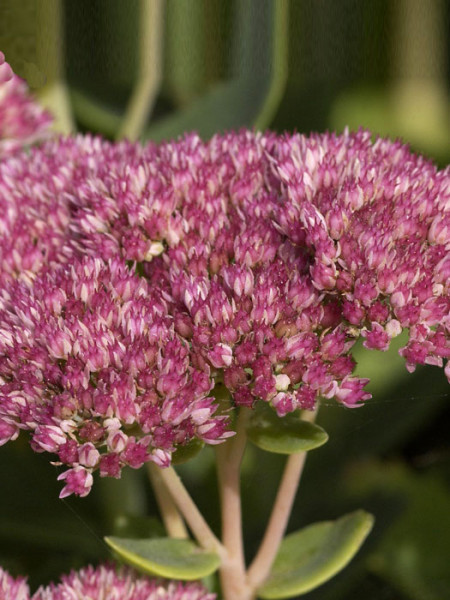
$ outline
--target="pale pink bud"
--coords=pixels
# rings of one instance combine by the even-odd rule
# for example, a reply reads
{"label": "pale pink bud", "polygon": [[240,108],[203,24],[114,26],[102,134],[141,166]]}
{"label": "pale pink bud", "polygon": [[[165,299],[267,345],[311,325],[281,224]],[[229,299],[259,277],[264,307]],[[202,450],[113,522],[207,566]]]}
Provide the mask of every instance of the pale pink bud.
{"label": "pale pink bud", "polygon": [[450,244],[450,212],[448,213],[438,213],[431,223],[428,234],[428,241],[433,244]]}
{"label": "pale pink bud", "polygon": [[293,394],[289,394],[284,392],[280,392],[272,399],[271,403],[276,410],[278,416],[282,417],[289,413],[293,412],[297,407],[297,403],[295,398]]}
{"label": "pale pink bud", "polygon": [[78,460],[80,465],[91,468],[95,467],[98,463],[100,458],[100,454],[92,443],[86,443],[81,446],[78,451]]}
{"label": "pale pink bud", "polygon": [[49,452],[57,453],[59,446],[66,442],[66,437],[61,428],[55,425],[47,425],[36,429],[33,439],[34,443],[40,448]]}
{"label": "pale pink bud", "polygon": [[277,391],[286,391],[288,388],[291,382],[289,376],[285,374],[280,374],[275,376],[275,386]]}
{"label": "pale pink bud", "polygon": [[126,446],[128,440],[128,436],[121,431],[113,430],[109,434],[107,440],[107,446],[110,451],[119,453],[123,451]]}
{"label": "pale pink bud", "polygon": [[398,336],[402,332],[402,328],[400,323],[397,319],[392,319],[387,322],[385,326],[385,330],[388,335],[391,339]]}
{"label": "pale pink bud", "polygon": [[66,359],[72,350],[72,334],[68,331],[59,330],[54,332],[52,336],[48,340],[48,344],[47,342],[48,349],[51,355],[58,359]]}
{"label": "pale pink bud", "polygon": [[208,357],[212,365],[216,368],[221,368],[228,367],[231,365],[233,357],[233,351],[231,347],[223,343],[219,343],[209,352]]}
{"label": "pale pink bud", "polygon": [[151,459],[155,464],[162,468],[166,468],[170,465],[171,457],[171,456],[170,452],[159,449],[157,449],[152,452]]}

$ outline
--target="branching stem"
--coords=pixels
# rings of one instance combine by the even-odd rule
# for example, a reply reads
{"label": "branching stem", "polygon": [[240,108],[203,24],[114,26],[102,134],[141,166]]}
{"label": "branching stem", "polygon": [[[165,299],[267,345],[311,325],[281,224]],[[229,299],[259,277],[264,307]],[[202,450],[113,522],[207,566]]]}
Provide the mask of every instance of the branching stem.
{"label": "branching stem", "polygon": [[[289,519],[303,470],[307,452],[303,452],[291,455],[287,460],[266,530],[257,553],[250,567],[246,571],[242,525],[242,516],[240,482],[241,465],[246,445],[246,426],[250,411],[245,408],[240,408],[236,425],[236,435],[216,448],[217,467],[222,519],[222,542],[215,536],[196,506],[173,468],[161,469],[152,464],[148,466],[156,490],[164,491],[158,499],[165,524],[170,535],[174,537],[185,537],[186,532],[182,516],[202,548],[216,552],[221,558],[220,574],[223,600],[255,600],[257,591],[269,574],[283,538]],[[317,412],[305,412],[302,418],[311,422],[315,420]]]}
{"label": "branching stem", "polygon": [[127,138],[134,141],[140,136],[155,102],[162,77],[162,54],[164,23],[164,13],[165,5],[163,0],[140,0],[139,4],[140,16],[139,47],[139,60],[137,82],[130,99],[122,125],[117,135],[118,139]]}
{"label": "branching stem", "polygon": [[223,557],[225,553],[225,549],[219,540],[212,531],[184,486],[176,472],[172,467],[159,469],[159,474],[174,502],[199,544],[205,549],[213,551]]}
{"label": "branching stem", "polygon": [[46,76],[46,83],[38,94],[41,105],[50,110],[54,118],[53,128],[60,133],[67,134],[72,133],[75,129],[70,101],[65,80],[64,65],[64,50],[63,3],[59,0],[47,0],[36,3],[36,33],[37,41],[36,48],[38,65]]}

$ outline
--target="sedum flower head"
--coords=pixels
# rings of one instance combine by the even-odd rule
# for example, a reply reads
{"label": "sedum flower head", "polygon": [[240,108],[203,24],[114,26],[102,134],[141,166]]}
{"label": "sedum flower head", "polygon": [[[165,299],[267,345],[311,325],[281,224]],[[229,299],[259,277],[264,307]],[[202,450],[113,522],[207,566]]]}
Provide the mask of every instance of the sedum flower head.
{"label": "sedum flower head", "polygon": [[353,134],[346,132],[341,136],[325,134],[306,138],[297,135],[285,138],[279,146],[277,170],[286,188],[286,201],[277,202],[276,218],[280,228],[290,239],[306,247],[314,257],[310,270],[313,286],[331,297],[339,298],[345,320],[357,329],[364,338],[364,347],[386,351],[392,338],[405,329],[409,329],[409,342],[401,351],[411,372],[417,364],[443,365],[450,355],[450,167],[440,172],[423,157],[411,154],[407,146],[381,138],[372,143],[370,132],[360,131]]}
{"label": "sedum flower head", "polygon": [[21,148],[37,141],[46,136],[52,119],[49,114],[45,111],[30,97],[26,83],[14,74],[10,66],[5,60],[4,54],[0,51],[0,159],[7,157]]}
{"label": "sedum flower head", "polygon": [[417,363],[445,365],[449,380],[450,170],[440,170],[399,143],[381,139],[372,141],[368,132],[303,136],[240,132],[216,136],[206,143],[193,134],[174,142],[142,146],[125,142],[115,144],[88,136],[52,140],[0,164],[0,441],[12,440],[21,428],[32,432],[33,448],[56,453],[71,469],[62,475],[66,483],[63,494],[89,492],[93,470],[117,477],[123,465],[138,466],[150,459],[166,465],[174,448],[196,437],[213,444],[230,435],[215,399],[227,388],[235,406],[252,406],[260,400],[270,403],[280,416],[297,409],[313,409],[319,397],[334,398],[346,407],[356,407],[371,396],[363,389],[369,380],[353,376],[352,345],[362,335],[365,347],[384,350],[403,329],[409,330],[409,342],[402,352],[411,371]]}
{"label": "sedum flower head", "polygon": [[169,582],[136,575],[132,570],[123,568],[117,571],[112,565],[101,565],[96,568],[89,566],[77,572],[73,571],[68,575],[62,575],[60,583],[39,588],[32,596],[25,580],[21,578],[14,579],[10,575],[0,568],[0,599],[5,600],[65,600],[69,599],[74,600],[141,600],[215,600],[216,596],[210,593],[199,583]]}

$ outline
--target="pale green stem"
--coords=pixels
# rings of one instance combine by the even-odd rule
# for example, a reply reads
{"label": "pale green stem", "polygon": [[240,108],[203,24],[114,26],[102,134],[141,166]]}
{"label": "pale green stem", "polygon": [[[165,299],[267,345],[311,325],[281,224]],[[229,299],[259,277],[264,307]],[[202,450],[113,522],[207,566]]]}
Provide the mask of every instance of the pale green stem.
{"label": "pale green stem", "polygon": [[[247,572],[247,580],[251,588],[256,590],[265,580],[269,574],[284,535],[289,519],[305,463],[307,451],[290,455],[287,460],[270,518],[263,539],[256,555]],[[302,416],[302,420],[314,421],[318,411],[311,412],[305,411]]]}
{"label": "pale green stem", "polygon": [[277,0],[273,4],[274,15],[273,20],[272,45],[273,43],[272,58],[271,79],[269,89],[263,104],[254,124],[255,129],[265,129],[270,123],[275,115],[277,109],[284,93],[288,74],[288,48],[289,26],[289,4],[288,0]]}
{"label": "pale green stem", "polygon": [[54,115],[54,129],[60,133],[69,134],[75,130],[70,101],[65,81],[64,66],[63,6],[62,0],[42,0],[36,4],[36,21],[37,59],[40,70],[46,74],[46,84],[38,93],[40,103]]}
{"label": "pale green stem", "polygon": [[188,533],[183,519],[167,488],[161,475],[161,469],[151,462],[148,465],[148,471],[156,499],[164,525],[169,536],[173,538],[185,539],[188,538]]}
{"label": "pale green stem", "polygon": [[117,135],[118,139],[125,138],[134,141],[141,135],[157,96],[162,77],[162,44],[164,20],[164,0],[140,0],[139,7],[140,28],[139,35],[139,61],[137,82],[128,105],[122,126]]}
{"label": "pale green stem", "polygon": [[225,550],[219,539],[215,536],[201,513],[193,501],[173,467],[159,469],[159,474],[174,502],[201,547],[207,550],[213,551],[223,558]]}
{"label": "pale green stem", "polygon": [[240,483],[240,469],[246,445],[246,434],[245,429],[249,414],[249,409],[241,408],[237,421],[236,434],[233,438],[216,448],[218,478],[221,502],[222,526],[222,541],[226,550],[226,556],[222,562],[220,570],[222,592],[225,600],[251,600],[253,595],[246,582],[246,570],[243,540]]}

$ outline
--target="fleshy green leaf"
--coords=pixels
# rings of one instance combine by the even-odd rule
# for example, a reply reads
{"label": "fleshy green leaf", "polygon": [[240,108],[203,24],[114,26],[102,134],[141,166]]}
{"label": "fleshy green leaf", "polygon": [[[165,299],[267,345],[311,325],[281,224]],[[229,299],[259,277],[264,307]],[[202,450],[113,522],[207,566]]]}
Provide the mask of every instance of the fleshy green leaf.
{"label": "fleshy green leaf", "polygon": [[186,540],[166,538],[136,539],[125,539],[113,537],[106,537],[105,541],[119,556],[123,561],[136,567],[144,572],[167,578],[172,578],[184,580],[193,580],[205,577],[216,571],[220,564],[220,558],[214,553],[203,550],[191,541]]}
{"label": "fleshy green leaf", "polygon": [[[175,0],[166,6],[167,28],[165,43],[165,58],[163,102],[168,100],[181,108],[150,123],[141,137],[155,141],[177,137],[187,131],[195,130],[206,139],[220,131],[250,127],[265,129],[273,119],[283,95],[287,79],[288,51],[288,0],[250,0],[238,3],[231,9],[218,3],[215,9],[210,3]],[[119,51],[113,62],[121,64],[118,78],[116,72],[105,78],[104,70],[96,73],[101,88],[111,92],[100,92],[93,86],[74,89],[71,93],[72,104],[78,121],[86,128],[114,137],[120,128],[124,101],[116,100],[117,90],[129,85],[135,71],[136,45],[129,41],[132,36],[127,36],[126,53]],[[211,27],[215,26],[214,19],[221,21],[224,11],[229,19],[229,42],[224,46],[220,36],[211,35]],[[116,22],[136,27],[137,11],[129,11],[124,15],[120,7],[116,9],[119,18]],[[86,21],[83,31],[92,35],[90,23]],[[104,51],[105,39],[99,44]]]}
{"label": "fleshy green leaf", "polygon": [[193,458],[198,455],[203,448],[204,444],[201,440],[193,439],[187,445],[178,446],[176,452],[173,453],[172,458],[172,464],[176,465],[185,463]]}
{"label": "fleshy green leaf", "polygon": [[[225,62],[230,62],[230,72],[226,81],[221,83],[209,82],[210,90],[191,102],[184,108],[169,116],[156,121],[144,133],[143,138],[158,141],[177,137],[187,131],[195,130],[202,138],[208,138],[220,131],[254,126],[258,129],[265,129],[271,121],[278,107],[283,95],[287,78],[288,48],[288,2],[284,0],[249,0],[236,3],[233,12],[231,51]],[[193,84],[200,83],[203,78],[201,71],[204,67],[206,58],[197,45],[195,54],[185,52],[184,44],[181,51],[187,56],[187,61],[200,60],[200,65],[191,64],[183,73],[184,84],[180,78],[181,74],[177,68],[177,96],[191,95]],[[183,7],[176,10],[188,9],[192,13],[191,3],[185,2]],[[189,74],[194,75],[194,81],[190,81]],[[179,34],[175,42],[180,46]],[[182,18],[186,29],[186,17]],[[196,30],[200,26],[197,19]],[[173,83],[173,76],[169,76]]]}
{"label": "fleshy green leaf", "polygon": [[315,424],[301,420],[299,413],[293,413],[279,418],[275,411],[267,404],[260,402],[252,413],[247,428],[247,434],[250,441],[259,448],[271,452],[287,455],[304,451],[308,451],[321,446],[327,442],[329,436],[322,428]]}
{"label": "fleshy green leaf", "polygon": [[274,563],[270,576],[258,591],[258,596],[264,600],[288,598],[309,592],[322,584],[334,576],[346,566],[356,553],[372,528],[374,519],[371,515],[363,511],[357,511],[334,521],[316,523],[287,536],[282,543]]}

